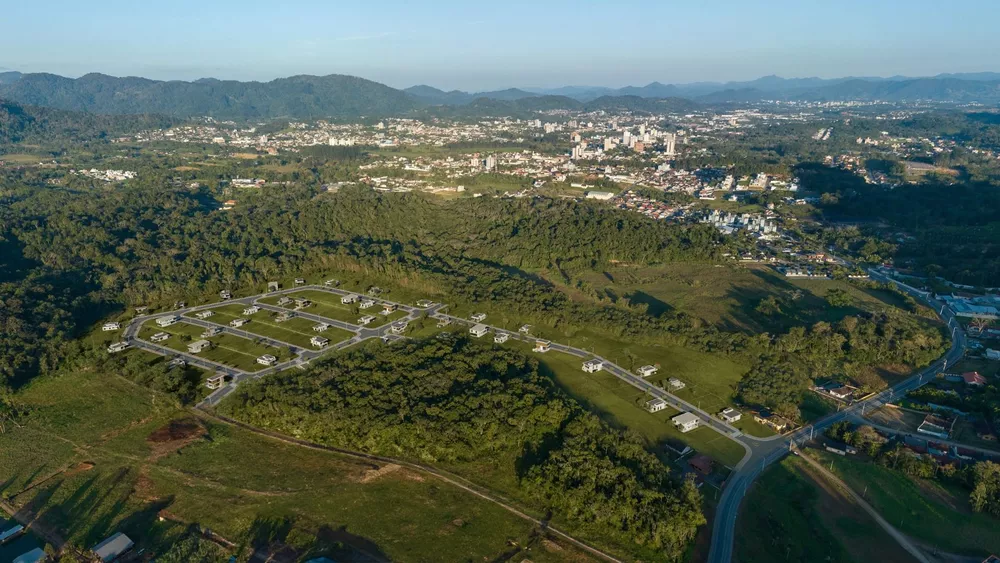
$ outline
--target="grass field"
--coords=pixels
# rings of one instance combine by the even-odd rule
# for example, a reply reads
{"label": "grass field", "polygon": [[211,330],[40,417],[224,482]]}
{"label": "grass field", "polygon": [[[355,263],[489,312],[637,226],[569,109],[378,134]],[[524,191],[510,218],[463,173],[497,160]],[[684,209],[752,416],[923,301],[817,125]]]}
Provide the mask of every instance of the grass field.
{"label": "grass field", "polygon": [[[549,352],[536,357],[550,372],[559,385],[589,409],[597,413],[614,426],[634,430],[647,439],[649,447],[662,454],[664,450],[662,443],[667,439],[680,441],[730,467],[735,466],[744,455],[744,447],[708,428],[702,427],[687,433],[680,433],[670,420],[678,412],[668,409],[652,414],[642,408],[648,396],[610,374],[602,371],[589,375],[580,369],[580,359],[556,352]],[[515,344],[527,348],[524,343]]]}
{"label": "grass field", "polygon": [[913,479],[876,464],[849,457],[845,458],[821,451],[811,454],[827,466],[847,483],[858,493],[867,489],[867,499],[888,522],[904,533],[924,543],[949,552],[979,556],[984,554],[1000,552],[1000,519],[971,511],[968,500],[968,491],[936,481]]}
{"label": "grass field", "polygon": [[[38,516],[38,523],[53,528],[76,545],[89,547],[116,531],[124,531],[151,555],[162,552],[186,534],[186,525],[170,521],[199,522],[234,542],[275,540],[309,549],[312,555],[334,553],[317,548],[340,541],[351,551],[339,550],[337,560],[356,560],[359,551],[397,561],[454,561],[495,560],[520,545],[523,557],[542,562],[580,560],[581,555],[568,546],[536,541],[532,525],[501,508],[423,474],[389,466],[377,467],[335,454],[295,447],[207,419],[197,420],[166,398],[110,375],[89,372],[36,379],[18,395],[32,410],[23,427],[0,434],[0,492],[16,505]],[[197,432],[153,442],[171,420],[193,419]],[[170,518],[159,521],[161,510]]]}
{"label": "grass field", "polygon": [[[230,334],[225,333],[206,339],[213,343],[213,347],[198,354],[201,357],[250,372],[258,371],[267,367],[257,363],[256,358],[267,353],[273,355],[281,362],[291,358],[292,354],[285,347],[273,347],[262,344],[258,344],[251,340]],[[143,325],[138,336],[146,340],[152,335],[158,332],[166,332],[172,335],[169,339],[158,344],[179,351],[186,352],[188,343],[201,339],[204,328],[183,322],[179,322],[166,328],[161,328],[154,324]]]}
{"label": "grass field", "polygon": [[[387,317],[379,313],[383,310],[381,306],[374,306],[367,309],[360,309],[355,305],[346,305],[341,303],[338,295],[317,290],[303,290],[292,293],[290,297],[309,299],[313,304],[304,311],[317,315],[353,324],[358,324],[358,318],[367,315],[375,316],[375,320],[366,327],[372,328],[379,327],[400,317],[400,310]],[[270,297],[260,300],[266,304],[276,305],[279,297]]]}
{"label": "grass field", "polygon": [[735,559],[743,563],[823,561],[834,563],[871,560],[871,554],[877,554],[877,561],[891,563],[908,563],[913,559],[852,499],[800,458],[791,456],[767,470],[748,493],[742,505],[735,535]]}
{"label": "grass field", "polygon": [[[319,334],[311,329],[317,323],[301,318],[293,318],[280,323],[274,321],[277,314],[266,310],[261,311],[249,317],[252,321],[245,327],[249,332],[274,339],[307,349],[313,349],[310,339]],[[212,309],[217,314],[208,320],[221,324],[227,324],[235,318],[242,318],[243,305],[233,304]],[[348,331],[332,327],[322,333],[322,336],[330,339],[331,344],[351,338],[354,334]]]}

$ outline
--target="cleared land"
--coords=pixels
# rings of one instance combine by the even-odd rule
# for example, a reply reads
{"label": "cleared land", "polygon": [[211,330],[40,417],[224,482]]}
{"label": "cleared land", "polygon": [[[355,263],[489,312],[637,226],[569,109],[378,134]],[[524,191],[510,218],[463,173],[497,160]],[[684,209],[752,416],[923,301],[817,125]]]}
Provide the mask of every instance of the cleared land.
{"label": "cleared land", "polygon": [[[259,312],[250,316],[251,322],[243,328],[249,332],[292,344],[307,349],[313,349],[310,339],[318,334],[330,339],[331,344],[351,338],[354,334],[348,331],[332,327],[320,334],[311,329],[318,323],[301,318],[293,318],[280,323],[275,320],[278,314],[264,309]],[[226,325],[233,319],[243,317],[242,312],[246,307],[238,304],[232,304],[212,309],[216,314],[207,320]]]}
{"label": "cleared land", "polygon": [[748,493],[743,503],[737,526],[735,553],[741,563],[789,562],[808,561],[850,562],[870,560],[872,554],[878,554],[878,561],[893,563],[907,563],[913,560],[852,498],[799,458],[791,456],[767,470]]}
{"label": "cleared land", "polygon": [[[126,532],[151,554],[161,553],[187,533],[185,522],[197,522],[240,544],[262,545],[271,541],[290,544],[311,555],[334,554],[341,560],[357,559],[361,553],[398,561],[450,561],[493,560],[511,552],[515,545],[534,561],[587,560],[571,547],[538,539],[531,525],[498,507],[427,476],[403,469],[391,470],[335,454],[294,447],[237,428],[196,417],[177,407],[167,398],[110,375],[89,372],[37,379],[18,395],[33,410],[24,427],[0,434],[0,492],[21,508],[63,533],[75,545],[91,546],[116,530]],[[158,520],[161,511],[179,522]]]}
{"label": "cleared land", "polygon": [[[207,338],[214,346],[198,354],[200,357],[251,372],[266,368],[255,360],[261,355],[270,354],[278,358],[279,362],[289,359],[293,356],[286,348],[266,346],[245,338],[226,333]],[[186,353],[188,343],[201,339],[205,328],[183,322],[163,328],[149,322],[141,328],[139,336],[145,340],[159,332],[165,332],[172,335],[169,339],[157,344]]]}

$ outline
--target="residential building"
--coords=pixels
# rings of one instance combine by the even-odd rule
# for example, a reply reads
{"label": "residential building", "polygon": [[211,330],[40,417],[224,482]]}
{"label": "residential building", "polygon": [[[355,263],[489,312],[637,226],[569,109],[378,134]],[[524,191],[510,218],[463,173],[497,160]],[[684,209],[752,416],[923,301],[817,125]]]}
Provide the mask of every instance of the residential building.
{"label": "residential building", "polygon": [[543,353],[547,352],[551,349],[551,345],[550,341],[544,340],[536,340],[535,348],[534,346],[533,350],[534,352]]}
{"label": "residential building", "polygon": [[655,374],[658,370],[658,367],[651,365],[645,365],[638,368],[637,373],[642,377],[648,377]]}
{"label": "residential building", "polygon": [[754,420],[759,423],[769,427],[779,433],[784,431],[790,424],[788,421],[781,417],[773,414],[769,411],[765,409],[762,409],[754,415]]}
{"label": "residential building", "polygon": [[494,342],[498,344],[502,344],[506,342],[509,338],[511,334],[504,332],[497,332],[494,337]]}
{"label": "residential building", "polygon": [[375,301],[374,300],[369,298],[366,298],[361,300],[358,306],[361,309],[367,309],[375,305]]}
{"label": "residential building", "polygon": [[472,315],[471,314],[470,318],[473,322],[480,323],[484,321],[487,317],[488,316],[484,313],[476,313]]}
{"label": "residential building", "polygon": [[319,348],[325,347],[330,343],[329,339],[321,336],[313,336],[310,341],[313,346]]}
{"label": "residential building", "polygon": [[203,339],[188,344],[187,347],[188,352],[192,354],[196,354],[201,352],[211,347],[211,342],[207,340]]}
{"label": "residential building", "polygon": [[295,278],[294,280],[294,284],[298,286],[305,285],[306,281],[304,278]]}
{"label": "residential building", "polygon": [[220,291],[220,298],[223,300],[227,300],[231,299],[231,292],[228,290],[224,290]]}
{"label": "residential building", "polygon": [[291,298],[286,296],[281,296],[277,301],[277,305],[283,307],[292,303],[292,299]]}
{"label": "residential building", "polygon": [[158,332],[150,337],[150,341],[157,343],[165,341],[169,338],[170,334],[163,332]]}
{"label": "residential building", "polygon": [[215,336],[222,333],[222,327],[209,327],[202,333],[201,337],[204,338]]}
{"label": "residential building", "polygon": [[606,201],[610,200],[615,197],[616,194],[612,192],[600,191],[589,191],[585,193],[585,199],[593,199],[602,201]]}
{"label": "residential building", "polygon": [[469,330],[470,334],[478,338],[483,336],[489,332],[489,328],[483,324],[476,324]]}
{"label": "residential building", "polygon": [[218,374],[208,378],[205,383],[205,385],[208,389],[213,390],[219,389],[225,385],[227,375],[223,374]]}
{"label": "residential building", "polygon": [[107,351],[110,353],[115,353],[123,351],[129,347],[129,342],[116,342],[108,346]]}
{"label": "residential building", "polygon": [[832,396],[839,399],[846,400],[852,396],[854,391],[851,387],[847,386],[839,386],[831,388],[827,392]]}
{"label": "residential building", "polygon": [[668,406],[667,402],[661,398],[654,398],[645,402],[645,406],[646,410],[653,413],[666,409]]}
{"label": "residential building", "polygon": [[260,311],[260,307],[256,306],[251,306],[244,309],[242,315],[247,316],[255,314]]}
{"label": "residential building", "polygon": [[135,543],[124,534],[119,532],[93,547],[92,550],[99,561],[103,563],[108,563],[117,559],[132,549]]}
{"label": "residential building", "polygon": [[962,377],[967,386],[969,385],[981,387],[985,385],[987,381],[982,375],[977,372],[973,371],[974,372],[967,372],[962,374]]}
{"label": "residential building", "polygon": [[582,366],[582,370],[587,373],[592,373],[603,370],[603,361],[596,359],[591,359],[583,362]]}
{"label": "residential building", "polygon": [[736,422],[740,420],[742,415],[739,411],[730,407],[727,407],[721,411],[719,415],[721,419],[728,423],[732,423]]}
{"label": "residential building", "polygon": [[519,333],[523,334],[527,334],[530,333],[531,327],[531,325],[530,325],[524,324],[526,325],[522,325],[519,329]]}
{"label": "residential building", "polygon": [[406,329],[409,324],[405,321],[396,321],[391,324],[390,329],[394,334],[402,334]]}
{"label": "residential building", "polygon": [[295,309],[300,309],[309,307],[313,304],[310,300],[302,298],[294,298]]}
{"label": "residential building", "polygon": [[316,332],[322,332],[328,330],[330,327],[330,325],[325,323],[319,323],[312,328]]}
{"label": "residential building", "polygon": [[205,310],[207,311],[201,311],[195,314],[196,317],[203,320],[212,317],[214,314],[214,312],[210,310]]}
{"label": "residential building", "polygon": [[929,435],[943,439],[948,439],[954,422],[933,414],[928,414],[918,427],[917,432]]}
{"label": "residential building", "polygon": [[26,531],[23,525],[15,524],[13,526],[1,532],[0,533],[0,545],[5,544],[25,534]]}
{"label": "residential building", "polygon": [[682,389],[686,387],[685,383],[676,378],[668,378],[668,385],[671,391],[676,391]]}
{"label": "residential building", "polygon": [[382,315],[388,315],[392,313],[397,310],[397,305],[393,303],[383,303],[383,308]]}
{"label": "residential building", "polygon": [[688,412],[684,412],[672,418],[671,420],[676,427],[683,433],[685,433],[695,429],[700,425],[700,420],[695,414]]}
{"label": "residential building", "polygon": [[156,319],[156,324],[161,327],[165,327],[170,326],[178,322],[180,319],[178,316],[173,315],[169,316],[161,317]]}
{"label": "residential building", "polygon": [[102,331],[115,331],[120,329],[120,323],[116,322],[108,322],[103,325]]}
{"label": "residential building", "polygon": [[437,328],[443,328],[451,324],[451,320],[447,318],[440,318],[437,323]]}
{"label": "residential building", "polygon": [[231,327],[237,328],[241,327],[247,324],[251,320],[246,318],[238,318],[233,320],[229,323]]}
{"label": "residential building", "polygon": [[352,304],[359,300],[359,296],[354,294],[348,294],[341,297],[341,304]]}
{"label": "residential building", "polygon": [[340,285],[340,281],[335,279],[329,279],[324,282],[325,287],[335,287]]}
{"label": "residential building", "polygon": [[267,366],[272,366],[277,362],[277,358],[274,356],[269,354],[265,354],[257,358],[257,363]]}
{"label": "residential building", "polygon": [[48,560],[48,556],[43,548],[35,548],[12,559],[12,563],[41,563]]}
{"label": "residential building", "polygon": [[375,320],[376,320],[376,317],[371,315],[366,315],[362,317],[358,320],[358,324],[363,326],[369,324]]}

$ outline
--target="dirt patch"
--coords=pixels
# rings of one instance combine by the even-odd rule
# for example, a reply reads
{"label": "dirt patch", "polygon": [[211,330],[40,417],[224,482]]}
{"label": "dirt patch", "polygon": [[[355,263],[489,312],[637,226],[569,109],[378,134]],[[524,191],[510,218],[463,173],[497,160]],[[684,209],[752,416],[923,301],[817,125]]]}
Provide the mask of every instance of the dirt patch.
{"label": "dirt patch", "polygon": [[368,483],[387,475],[403,469],[400,465],[391,463],[376,469],[372,469],[365,471],[359,482],[364,483]]}
{"label": "dirt patch", "polygon": [[146,438],[151,449],[150,460],[154,461],[168,454],[179,450],[191,443],[200,439],[207,434],[207,429],[198,419],[190,417],[173,420],[153,432]]}
{"label": "dirt patch", "polygon": [[96,465],[93,461],[84,461],[79,463],[75,466],[67,470],[63,475],[67,477],[75,475],[84,472],[92,470]]}

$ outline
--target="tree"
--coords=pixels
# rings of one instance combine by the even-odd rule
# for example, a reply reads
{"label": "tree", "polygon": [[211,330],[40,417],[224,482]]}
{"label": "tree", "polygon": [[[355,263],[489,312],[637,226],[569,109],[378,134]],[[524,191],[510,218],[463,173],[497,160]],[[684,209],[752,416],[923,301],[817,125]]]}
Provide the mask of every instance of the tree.
{"label": "tree", "polygon": [[840,308],[850,306],[852,301],[850,295],[844,290],[839,288],[835,288],[828,291],[825,298],[830,306]]}
{"label": "tree", "polygon": [[970,502],[975,512],[985,512],[1000,518],[1000,464],[988,461],[976,463],[972,468],[971,475],[971,482],[973,489],[970,495]]}

